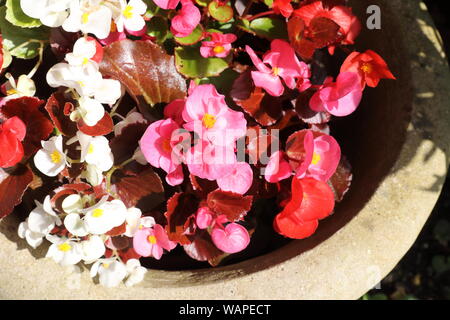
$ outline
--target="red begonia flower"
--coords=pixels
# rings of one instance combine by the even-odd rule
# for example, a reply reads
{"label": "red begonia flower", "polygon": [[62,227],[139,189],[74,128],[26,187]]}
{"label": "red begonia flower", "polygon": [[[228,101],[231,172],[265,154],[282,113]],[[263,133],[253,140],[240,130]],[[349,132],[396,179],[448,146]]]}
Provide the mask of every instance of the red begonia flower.
{"label": "red begonia flower", "polygon": [[3,168],[11,167],[15,165],[20,162],[23,157],[24,153],[23,147],[21,141],[23,141],[25,137],[26,133],[26,127],[24,123],[17,117],[13,117],[0,124],[0,167]]}

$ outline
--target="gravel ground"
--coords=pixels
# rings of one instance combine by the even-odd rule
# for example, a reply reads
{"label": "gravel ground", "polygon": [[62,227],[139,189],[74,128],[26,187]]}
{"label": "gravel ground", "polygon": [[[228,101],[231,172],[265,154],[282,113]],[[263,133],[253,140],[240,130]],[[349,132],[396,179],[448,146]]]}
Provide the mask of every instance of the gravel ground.
{"label": "gravel ground", "polygon": [[[431,216],[414,245],[391,273],[382,281],[380,290],[372,290],[362,297],[363,300],[409,300],[413,299],[428,300],[446,300],[450,298],[450,180],[449,174],[441,195]],[[426,3],[443,38],[448,55],[450,56],[450,9],[448,0],[427,0]]]}

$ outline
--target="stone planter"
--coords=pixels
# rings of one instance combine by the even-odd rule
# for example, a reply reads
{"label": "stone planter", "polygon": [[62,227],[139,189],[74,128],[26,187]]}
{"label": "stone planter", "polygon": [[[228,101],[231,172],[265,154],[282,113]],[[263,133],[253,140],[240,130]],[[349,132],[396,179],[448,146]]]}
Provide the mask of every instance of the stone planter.
{"label": "stone planter", "polygon": [[338,206],[335,215],[322,222],[318,232],[307,240],[295,241],[276,251],[241,263],[220,268],[178,272],[150,271],[145,282],[136,288],[107,289],[93,284],[87,272],[77,275],[70,275],[52,261],[42,258],[47,248],[43,247],[35,251],[28,250],[26,243],[17,237],[18,218],[13,215],[0,222],[0,298],[5,299],[267,299],[356,299],[379,282],[398,262],[414,242],[435,204],[446,176],[450,151],[450,75],[438,35],[423,3],[419,1],[389,0],[366,1],[354,0],[354,8],[359,17],[364,17],[367,4],[379,4],[382,10],[382,29],[374,31],[364,30],[359,49],[372,48],[387,59],[398,81],[384,81],[379,88],[365,92],[364,102],[357,113],[337,124],[341,141],[352,141],[343,148],[354,167],[354,184],[345,201]]}

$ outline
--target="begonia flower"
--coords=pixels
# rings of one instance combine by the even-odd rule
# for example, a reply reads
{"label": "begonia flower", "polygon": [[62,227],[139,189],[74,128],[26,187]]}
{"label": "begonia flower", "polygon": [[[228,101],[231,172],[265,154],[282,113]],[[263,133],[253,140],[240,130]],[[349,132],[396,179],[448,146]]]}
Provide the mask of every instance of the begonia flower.
{"label": "begonia flower", "polygon": [[67,164],[66,155],[63,149],[63,137],[61,135],[50,138],[48,141],[41,141],[42,148],[35,154],[34,159],[34,163],[37,169],[47,176],[54,177],[64,170]]}
{"label": "begonia flower", "polygon": [[178,5],[180,1],[181,0],[154,0],[153,2],[158,6],[163,9],[167,10],[168,9],[175,9]]}
{"label": "begonia flower", "polygon": [[6,168],[11,167],[15,165],[21,161],[24,155],[24,151],[22,143],[26,135],[27,130],[25,125],[21,119],[17,117],[13,117],[0,124],[0,168]]}
{"label": "begonia flower", "polygon": [[91,234],[103,234],[118,226],[122,225],[126,220],[127,212],[127,208],[121,200],[114,200],[101,203],[87,209],[84,219],[87,228]]}
{"label": "begonia flower", "polygon": [[301,79],[302,84],[301,88],[302,92],[310,87],[309,77],[311,75],[309,67],[303,62],[299,61],[292,46],[285,41],[277,39],[272,41],[271,46],[271,50],[265,54],[262,62],[258,57],[251,47],[246,46],[246,50],[258,71],[252,71],[251,74],[256,87],[264,88],[271,96],[281,96],[284,92],[284,86],[281,79],[283,79],[288,88],[292,89],[296,88],[298,79]]}
{"label": "begonia flower", "polygon": [[196,225],[201,229],[206,229],[212,225],[214,221],[214,212],[213,212],[207,207],[202,207],[197,210],[196,215]]}
{"label": "begonia flower", "polygon": [[83,237],[89,234],[88,226],[87,225],[83,219],[81,218],[79,214],[75,213],[70,213],[65,217],[64,221],[64,225],[67,230],[68,231],[73,235],[79,237]]}
{"label": "begonia flower", "polygon": [[103,286],[109,288],[116,287],[126,278],[127,274],[127,269],[124,263],[116,260],[116,258],[109,258],[107,259],[101,259],[95,262],[92,266],[90,271],[90,275],[93,279],[97,275],[99,275],[99,283]]}
{"label": "begonia flower", "polygon": [[103,172],[108,171],[113,166],[114,162],[114,157],[111,151],[109,144],[109,140],[104,136],[92,137],[85,134],[80,131],[77,132],[77,137],[81,146],[81,161],[90,164],[94,165]]}
{"label": "begonia flower", "polygon": [[144,227],[149,228],[153,227],[155,224],[155,220],[153,217],[149,216],[142,216],[142,213],[140,209],[133,207],[134,208],[129,208],[127,212],[126,223],[126,232],[123,234],[129,237],[134,237],[135,234],[139,229],[140,228]]}
{"label": "begonia flower", "polygon": [[167,233],[163,227],[159,224],[155,224],[152,228],[142,228],[138,230],[134,236],[133,241],[133,249],[140,255],[144,257],[152,257],[158,260],[161,259],[164,250],[170,251],[176,247],[176,243],[169,240]]}
{"label": "begonia flower", "polygon": [[243,250],[247,247],[250,242],[250,237],[247,229],[240,225],[236,223],[231,223],[223,227],[216,225],[211,232],[211,238],[215,246],[219,249],[226,253],[230,254],[239,252]]}
{"label": "begonia flower", "polygon": [[184,122],[182,115],[183,111],[185,107],[186,101],[185,99],[176,99],[167,105],[164,109],[164,117],[166,118],[170,118],[175,121],[178,125],[182,126]]}
{"label": "begonia flower", "polygon": [[35,83],[29,76],[25,75],[20,75],[16,83],[15,79],[8,73],[4,76],[9,79],[4,85],[1,90],[8,96],[2,99],[2,104],[9,100],[16,99],[22,97],[33,97],[36,93],[36,87]]}
{"label": "begonia flower", "polygon": [[125,282],[125,286],[129,287],[133,286],[143,281],[144,277],[147,272],[147,268],[141,266],[140,261],[137,259],[129,259],[126,263],[126,268],[128,276]]}
{"label": "begonia flower", "polygon": [[273,9],[276,14],[280,14],[284,16],[285,18],[289,18],[294,10],[290,0],[274,0],[273,3]]}
{"label": "begonia flower", "polygon": [[148,6],[141,0],[131,0],[127,2],[126,0],[120,0],[120,13],[115,19],[116,26],[118,31],[121,32],[125,29],[132,31],[138,31],[142,30],[145,26],[145,21],[143,16],[146,12]]}
{"label": "begonia flower", "polygon": [[90,37],[80,37],[75,43],[73,49],[71,53],[66,54],[65,59],[70,65],[77,66],[81,66],[86,65],[91,62],[100,63],[103,58],[103,48],[94,38]]}
{"label": "begonia flower", "polygon": [[38,19],[45,25],[51,27],[58,27],[62,25],[69,15],[67,11],[69,7],[71,2],[75,2],[72,0],[20,0],[20,5],[23,12],[27,15],[33,18]]}
{"label": "begonia flower", "polygon": [[90,184],[95,187],[101,185],[105,177],[104,177],[102,169],[98,168],[95,164],[91,164],[87,163],[85,166],[84,170],[80,173],[80,178],[84,179]]}
{"label": "begonia flower", "polygon": [[376,87],[381,79],[396,79],[394,75],[390,71],[388,66],[384,59],[375,52],[371,50],[367,50],[367,51],[363,53],[355,52],[351,53],[346,59],[343,64],[341,68],[341,72],[353,72],[358,73],[361,79],[361,85],[363,89],[366,84],[370,87]]}
{"label": "begonia flower", "polygon": [[78,101],[79,105],[70,115],[70,119],[73,121],[78,121],[79,118],[83,119],[84,123],[88,126],[94,126],[103,118],[105,114],[105,110],[102,104],[96,100],[86,97],[81,97]]}
{"label": "begonia flower", "polygon": [[72,240],[68,239],[64,237],[60,238],[56,236],[47,236],[47,241],[48,239],[52,244],[47,252],[46,257],[53,259],[54,261],[62,266],[74,265],[81,261],[82,257],[82,250],[80,244]]}
{"label": "begonia flower", "polygon": [[94,235],[87,240],[82,241],[80,244],[81,244],[82,254],[82,260],[87,264],[93,263],[103,256],[104,256],[106,249],[103,241],[100,236]]}
{"label": "begonia flower", "polygon": [[334,83],[330,77],[325,81],[323,85],[312,97],[309,104],[311,109],[318,112],[326,111],[335,116],[341,117],[349,115],[355,111],[361,102],[363,89],[361,86],[361,79],[357,73],[349,72],[344,72],[339,74],[339,75]]}
{"label": "begonia flower", "polygon": [[190,94],[186,101],[186,105],[183,114],[183,118],[186,123],[184,126],[185,129],[196,132],[200,137],[216,145],[224,146],[231,145],[246,134],[247,128],[247,122],[242,112],[238,112],[231,109],[227,106],[224,96],[218,93],[214,85],[208,84],[196,86]]}
{"label": "begonia flower", "polygon": [[174,186],[182,183],[184,178],[181,164],[181,160],[173,149],[180,142],[175,138],[177,137],[176,133],[180,128],[178,124],[171,119],[157,121],[151,124],[147,129],[140,141],[140,147],[147,161],[156,168],[161,168],[167,173],[166,180],[170,185]]}
{"label": "begonia flower", "polygon": [[234,34],[224,34],[216,32],[212,32],[214,33],[210,33],[211,41],[203,41],[200,50],[201,55],[205,58],[213,57],[224,58],[228,56],[232,48],[232,43],[238,39]]}
{"label": "begonia flower", "polygon": [[224,191],[229,191],[238,194],[245,194],[249,190],[253,183],[253,171],[251,167],[248,163],[244,162],[237,162],[232,170],[228,174],[224,176],[218,177],[217,182],[220,189]]}
{"label": "begonia flower", "polygon": [[191,34],[200,22],[201,18],[201,14],[199,9],[193,4],[191,0],[181,0],[182,8],[178,11],[176,16],[171,20],[171,25],[170,29],[172,33],[173,33],[175,37],[185,37]]}
{"label": "begonia flower", "polygon": [[282,180],[289,178],[292,174],[293,171],[288,161],[286,160],[284,152],[278,151],[272,154],[267,165],[265,169],[264,174],[266,181],[272,183],[276,183]]}

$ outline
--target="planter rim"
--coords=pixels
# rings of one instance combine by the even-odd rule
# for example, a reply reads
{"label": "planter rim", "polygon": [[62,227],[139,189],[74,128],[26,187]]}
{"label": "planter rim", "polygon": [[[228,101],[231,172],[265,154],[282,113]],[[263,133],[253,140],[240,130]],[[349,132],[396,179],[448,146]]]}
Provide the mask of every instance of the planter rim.
{"label": "planter rim", "polygon": [[[12,232],[10,226],[0,221],[0,299],[356,299],[380,282],[394,267],[412,245],[429,216],[437,200],[444,182],[449,162],[450,138],[450,115],[449,111],[450,91],[450,74],[441,42],[424,4],[420,1],[380,0],[371,2],[379,3],[384,10],[397,13],[403,20],[400,25],[404,44],[416,44],[405,47],[411,60],[404,63],[410,63],[411,82],[415,90],[411,116],[404,143],[394,167],[359,213],[334,234],[300,255],[283,258],[284,253],[298,245],[295,241],[272,253],[236,264],[215,269],[192,271],[161,271],[149,270],[144,283],[133,288],[108,289],[92,283],[88,273],[71,274],[51,261],[33,257],[25,244],[17,243],[4,235],[5,231]],[[271,259],[281,262],[271,263]],[[61,286],[55,290],[55,284]]]}

